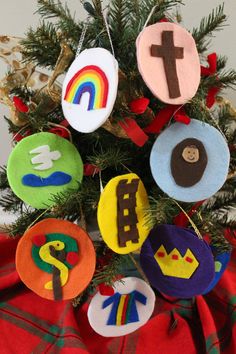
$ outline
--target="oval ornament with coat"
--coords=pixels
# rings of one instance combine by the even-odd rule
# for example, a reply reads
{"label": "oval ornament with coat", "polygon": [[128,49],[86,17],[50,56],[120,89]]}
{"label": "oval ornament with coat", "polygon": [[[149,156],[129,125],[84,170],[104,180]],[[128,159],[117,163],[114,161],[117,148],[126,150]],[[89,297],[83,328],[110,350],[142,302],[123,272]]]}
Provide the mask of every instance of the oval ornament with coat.
{"label": "oval ornament with coat", "polygon": [[195,95],[199,87],[201,74],[200,69],[200,62],[198,53],[195,42],[191,34],[179,25],[172,23],[158,23],[147,27],[141,32],[136,41],[138,68],[146,84],[153,94],[160,100],[166,103],[176,105],[183,104],[192,99]]}
{"label": "oval ornament with coat", "polygon": [[89,133],[94,131],[104,124],[109,117],[113,109],[117,94],[118,80],[118,64],[116,60],[108,50],[101,48],[91,48],[84,51],[76,57],[74,61],[70,67],[63,83],[62,96],[62,105],[64,116],[72,127],[78,131],[84,133]]}
{"label": "oval ornament with coat", "polygon": [[148,235],[150,229],[146,223],[146,214],[149,206],[148,197],[144,185],[138,176],[133,173],[118,176],[110,180],[106,186],[101,196],[98,206],[98,213],[97,215],[99,228],[104,241],[114,252],[121,254],[127,254],[140,248]]}

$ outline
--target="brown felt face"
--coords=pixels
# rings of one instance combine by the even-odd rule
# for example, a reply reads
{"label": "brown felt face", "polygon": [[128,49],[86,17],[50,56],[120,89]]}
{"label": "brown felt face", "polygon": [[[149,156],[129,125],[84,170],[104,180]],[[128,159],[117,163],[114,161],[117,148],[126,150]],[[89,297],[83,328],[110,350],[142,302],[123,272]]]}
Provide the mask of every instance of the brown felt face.
{"label": "brown felt face", "polygon": [[194,185],[200,181],[204,173],[208,160],[206,151],[202,142],[194,138],[188,138],[179,143],[173,150],[171,158],[171,169],[172,175],[177,185],[184,187],[190,187]]}

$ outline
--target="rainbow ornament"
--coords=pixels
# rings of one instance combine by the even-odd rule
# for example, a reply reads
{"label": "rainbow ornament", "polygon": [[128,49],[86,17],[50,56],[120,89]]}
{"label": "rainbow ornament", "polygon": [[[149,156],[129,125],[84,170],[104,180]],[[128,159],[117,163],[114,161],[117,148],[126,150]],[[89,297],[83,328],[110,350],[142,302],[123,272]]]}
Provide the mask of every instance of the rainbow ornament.
{"label": "rainbow ornament", "polygon": [[80,104],[82,97],[84,93],[89,93],[89,101],[87,111],[99,109],[106,108],[107,104],[108,96],[109,83],[106,74],[97,66],[93,65],[89,65],[84,67],[80,70],[72,77],[67,86],[64,98],[64,100],[70,103],[75,104]]}

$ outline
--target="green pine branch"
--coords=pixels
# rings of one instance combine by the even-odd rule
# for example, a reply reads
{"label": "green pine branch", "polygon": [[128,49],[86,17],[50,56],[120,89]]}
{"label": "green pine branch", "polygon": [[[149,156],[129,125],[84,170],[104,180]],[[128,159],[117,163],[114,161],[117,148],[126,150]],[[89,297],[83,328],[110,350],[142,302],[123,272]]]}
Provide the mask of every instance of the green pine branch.
{"label": "green pine branch", "polygon": [[207,50],[210,43],[210,39],[213,35],[215,31],[218,31],[222,29],[227,19],[226,15],[224,13],[224,3],[223,5],[219,5],[216,9],[214,9],[208,17],[205,17],[201,20],[199,28],[194,28],[192,32],[192,34],[196,42],[198,50],[199,53],[203,53]]}
{"label": "green pine branch", "polygon": [[57,33],[55,26],[51,23],[42,22],[40,26],[34,31],[31,27],[28,32],[26,39],[23,39],[22,42],[23,48],[24,46],[23,54],[27,61],[34,62],[41,67],[45,67],[53,69],[54,68],[61,50],[60,44],[60,40]]}

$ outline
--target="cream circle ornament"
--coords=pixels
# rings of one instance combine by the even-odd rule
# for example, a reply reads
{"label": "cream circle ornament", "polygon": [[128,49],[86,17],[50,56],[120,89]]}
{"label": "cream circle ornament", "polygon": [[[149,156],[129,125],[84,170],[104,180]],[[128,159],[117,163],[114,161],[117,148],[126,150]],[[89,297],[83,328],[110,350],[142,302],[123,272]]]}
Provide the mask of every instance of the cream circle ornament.
{"label": "cream circle ornament", "polygon": [[98,292],[93,298],[89,306],[88,315],[89,322],[92,328],[100,335],[106,337],[119,337],[133,332],[144,325],[149,319],[153,313],[155,302],[155,294],[149,285],[144,281],[135,277],[127,277],[115,282],[113,287],[115,291],[112,296],[103,296]]}

